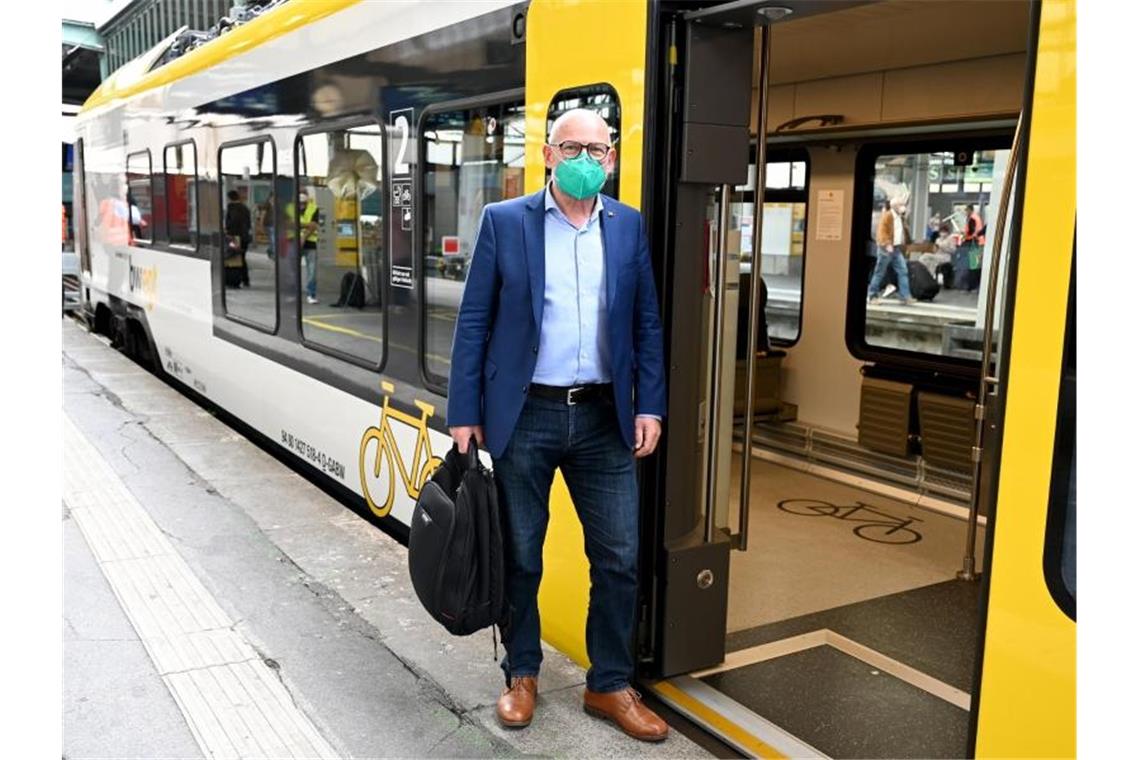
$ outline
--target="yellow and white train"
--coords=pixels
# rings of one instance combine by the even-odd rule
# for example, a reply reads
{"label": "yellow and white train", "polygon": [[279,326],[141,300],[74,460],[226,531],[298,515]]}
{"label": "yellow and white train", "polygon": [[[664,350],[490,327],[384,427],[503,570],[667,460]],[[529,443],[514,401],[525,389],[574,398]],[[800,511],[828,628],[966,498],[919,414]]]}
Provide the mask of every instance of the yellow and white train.
{"label": "yellow and white train", "polygon": [[[754,756],[1073,756],[1075,752],[1075,1],[881,1],[474,0],[430,3],[292,0],[179,57],[167,41],[114,73],[87,102],[78,121],[76,192],[83,311],[90,326],[231,417],[383,528],[403,537],[418,490],[449,444],[443,414],[453,324],[482,204],[541,189],[546,179],[540,149],[550,120],[569,107],[595,108],[610,124],[620,160],[607,192],[642,210],[650,236],[666,338],[670,406],[661,451],[641,465],[643,580],[637,646],[640,679],[655,695],[738,751]],[[540,600],[544,639],[582,663],[588,580],[580,530],[563,483],[555,483]],[[230,191],[251,209],[255,230],[244,254],[223,228]],[[873,275],[885,213],[907,270]]]}

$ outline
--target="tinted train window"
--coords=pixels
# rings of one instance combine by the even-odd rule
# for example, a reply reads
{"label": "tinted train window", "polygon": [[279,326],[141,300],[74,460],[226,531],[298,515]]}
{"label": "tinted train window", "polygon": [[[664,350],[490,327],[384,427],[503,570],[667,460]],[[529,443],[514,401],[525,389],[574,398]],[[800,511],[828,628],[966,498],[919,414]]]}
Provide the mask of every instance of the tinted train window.
{"label": "tinted train window", "polygon": [[167,239],[173,244],[197,246],[198,238],[198,212],[196,155],[195,146],[192,141],[166,146],[164,153],[165,192],[167,215]]}
{"label": "tinted train window", "polygon": [[[800,336],[801,327],[809,164],[807,151],[799,149],[791,151],[769,151],[765,175],[765,195],[761,246],[760,269],[767,291],[765,318],[770,342],[785,346],[794,344]],[[737,335],[739,345],[738,358],[743,359],[746,349],[747,332],[744,328],[748,313],[747,290],[754,267],[753,246],[753,224],[755,189],[755,150],[753,146],[747,184],[734,187],[731,202],[729,246],[741,256],[741,296]],[[757,347],[765,346],[764,336],[758,336]]]}
{"label": "tinted train window", "polygon": [[275,329],[277,316],[276,275],[277,267],[273,223],[275,164],[274,143],[266,139],[242,144],[224,146],[219,150],[223,282],[223,303],[226,314],[269,330]]}
{"label": "tinted train window", "polygon": [[[604,194],[613,197],[618,197],[619,185],[621,147],[619,143],[620,131],[620,104],[616,90],[611,85],[603,83],[562,91],[555,95],[548,110],[546,135],[549,136],[550,130],[555,120],[563,113],[571,109],[582,108],[595,111],[606,121],[610,129],[610,140],[616,151],[613,171],[600,191]],[[546,178],[549,182],[550,174],[548,169]]]}
{"label": "tinted train window", "polygon": [[948,143],[903,150],[873,147],[861,157],[856,181],[865,227],[857,231],[852,298],[861,293],[862,307],[852,308],[862,323],[862,343],[872,348],[974,360],[981,359],[980,335],[984,321],[985,291],[991,266],[1002,258],[993,252],[993,235],[1001,190],[1010,156],[1007,143]]}
{"label": "tinted train window", "polygon": [[76,141],[75,164],[75,197],[73,219],[73,224],[76,230],[76,240],[80,261],[81,270],[86,273],[91,272],[90,254],[87,230],[89,215],[87,204],[88,191],[84,155],[84,143],[81,137]]}
{"label": "tinted train window", "polygon": [[424,346],[423,369],[428,381],[439,388],[445,387],[450,367],[450,354],[456,319],[484,205],[522,195],[525,151],[525,112],[521,102],[486,106],[456,111],[428,113],[422,121],[422,234],[424,305],[423,326]]}
{"label": "tinted train window", "polygon": [[1046,532],[1044,564],[1046,583],[1058,605],[1072,619],[1076,620],[1077,550],[1076,536],[1077,526],[1077,439],[1076,435],[1077,395],[1076,304],[1076,268],[1074,251],[1066,326],[1065,341],[1054,446],[1054,454]]}
{"label": "tinted train window", "polygon": [[130,225],[132,241],[138,243],[148,243],[153,240],[154,216],[153,211],[152,172],[151,155],[149,150],[128,154],[127,161],[127,202],[131,218]]}
{"label": "tinted train window", "polygon": [[369,123],[304,134],[297,140],[298,195],[287,204],[285,213],[291,261],[299,247],[299,274],[302,332],[305,342],[370,367],[380,366],[384,353],[385,331],[383,295],[386,270],[383,228],[384,200],[382,134],[378,124]]}

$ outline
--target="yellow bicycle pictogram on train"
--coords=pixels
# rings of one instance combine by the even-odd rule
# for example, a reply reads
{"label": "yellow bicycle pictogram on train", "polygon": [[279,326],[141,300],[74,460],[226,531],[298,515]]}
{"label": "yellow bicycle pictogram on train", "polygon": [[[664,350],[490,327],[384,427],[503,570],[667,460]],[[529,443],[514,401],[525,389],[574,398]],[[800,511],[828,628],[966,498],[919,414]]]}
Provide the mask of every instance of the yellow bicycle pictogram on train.
{"label": "yellow bicycle pictogram on train", "polygon": [[[428,421],[434,413],[434,406],[416,399],[414,403],[421,413],[419,418],[389,406],[389,398],[395,389],[392,383],[382,382],[383,404],[379,426],[370,426],[365,432],[360,445],[359,461],[362,492],[371,510],[379,517],[387,516],[394,505],[395,487],[394,473],[398,470],[406,492],[411,499],[417,499],[422,487],[437,467],[442,466],[442,459],[434,455],[431,448]],[[389,423],[393,419],[417,429],[416,442],[410,466],[406,466]],[[370,448],[375,448],[375,453],[370,455]],[[369,481],[374,485],[370,490]]]}

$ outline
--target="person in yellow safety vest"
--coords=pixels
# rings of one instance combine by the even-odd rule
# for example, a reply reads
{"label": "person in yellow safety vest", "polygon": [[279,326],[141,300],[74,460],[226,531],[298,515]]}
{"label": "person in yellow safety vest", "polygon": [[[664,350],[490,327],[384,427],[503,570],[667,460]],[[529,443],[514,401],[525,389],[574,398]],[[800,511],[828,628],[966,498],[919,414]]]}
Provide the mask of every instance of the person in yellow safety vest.
{"label": "person in yellow safety vest", "polygon": [[[307,189],[301,189],[298,199],[302,209],[300,218],[301,252],[307,272],[306,287],[307,302],[311,304],[319,303],[316,293],[317,243],[319,236],[320,212],[315,200]],[[288,203],[286,209],[287,225],[286,234],[292,249],[296,226],[293,221],[296,217],[294,203]]]}

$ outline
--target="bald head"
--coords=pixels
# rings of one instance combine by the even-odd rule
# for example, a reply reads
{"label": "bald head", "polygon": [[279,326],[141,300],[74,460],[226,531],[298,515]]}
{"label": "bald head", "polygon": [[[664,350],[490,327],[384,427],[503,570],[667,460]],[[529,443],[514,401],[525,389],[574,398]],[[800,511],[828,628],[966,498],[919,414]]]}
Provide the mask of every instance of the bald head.
{"label": "bald head", "polygon": [[599,142],[609,144],[609,127],[603,118],[595,111],[587,109],[578,108],[567,111],[558,117],[552,125],[549,138],[549,143],[555,145],[566,140],[574,140],[582,143]]}

